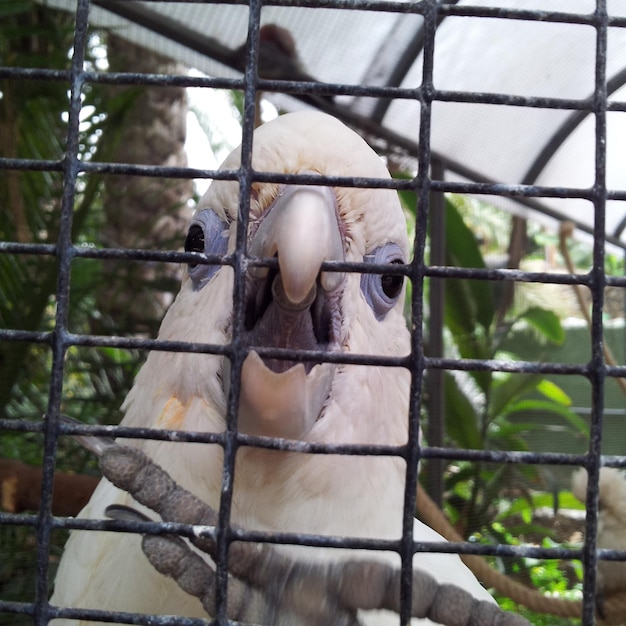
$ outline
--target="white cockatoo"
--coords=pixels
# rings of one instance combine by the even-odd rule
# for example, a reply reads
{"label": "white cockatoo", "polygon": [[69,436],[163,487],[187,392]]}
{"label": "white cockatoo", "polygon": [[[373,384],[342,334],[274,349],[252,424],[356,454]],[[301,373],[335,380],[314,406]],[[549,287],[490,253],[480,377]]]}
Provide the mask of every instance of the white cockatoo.
{"label": "white cockatoo", "polygon": [[[600,549],[626,550],[626,475],[616,468],[602,467],[599,472],[598,492],[599,496],[597,540],[595,545]],[[603,612],[603,599],[613,594],[626,591],[626,561],[597,560],[597,592],[596,597],[598,609]],[[588,476],[586,469],[582,468],[573,473],[572,479],[572,492],[581,502],[586,503]]]}
{"label": "white cockatoo", "polygon": [[[410,353],[410,338],[403,315],[403,281],[396,275],[320,272],[321,263],[327,260],[405,264],[409,255],[406,225],[398,197],[394,190],[263,183],[252,184],[247,252],[256,257],[277,257],[278,269],[249,268],[246,282],[244,338],[246,345],[306,349],[398,357]],[[406,462],[398,456],[320,455],[242,447],[237,450],[231,520],[246,529],[388,539],[401,537]],[[238,427],[244,433],[326,443],[403,445],[407,441],[410,373],[402,368],[346,364],[306,364],[264,359],[251,349],[242,366]],[[73,531],[58,569],[52,602],[54,606],[93,608],[150,613],[204,616],[199,601],[180,590],[174,582],[153,570],[141,552],[139,536],[132,534]],[[224,432],[230,370],[227,359],[217,355],[152,351],[124,404],[124,426]],[[286,114],[254,131],[253,164],[254,171],[389,179],[384,163],[358,135],[330,116],[316,112]],[[233,305],[233,267],[191,264],[183,280],[181,290],[162,322],[158,339],[226,344],[231,340],[231,316]],[[216,509],[219,505],[223,457],[222,447],[211,444],[142,441],[136,443],[184,487]],[[237,181],[215,180],[197,207],[186,241],[186,250],[218,254],[234,252],[239,200]],[[492,599],[456,555],[417,552],[413,563],[440,581],[456,584],[482,600]],[[103,518],[106,506],[115,503],[142,508],[128,496],[103,479],[80,517]],[[346,555],[338,550],[284,546],[304,559],[333,559]],[[416,520],[413,534],[418,541],[444,541],[437,533]],[[379,613],[363,616],[367,624],[398,624],[398,616]],[[240,164],[240,150],[233,151],[221,169],[236,170]],[[396,553],[367,552],[369,558],[377,556],[401,563]]]}

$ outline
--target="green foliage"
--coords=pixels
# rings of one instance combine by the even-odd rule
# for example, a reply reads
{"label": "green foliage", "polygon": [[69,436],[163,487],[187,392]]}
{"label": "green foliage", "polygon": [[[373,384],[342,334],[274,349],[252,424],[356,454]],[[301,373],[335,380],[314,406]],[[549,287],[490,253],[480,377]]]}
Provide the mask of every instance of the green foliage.
{"label": "green foliage", "polygon": [[[552,415],[583,436],[588,435],[586,423],[571,410],[571,400],[560,388],[540,375],[483,371],[448,373],[445,378],[446,423],[449,445],[471,449],[528,450],[525,435],[539,426],[518,418],[534,413]],[[529,533],[534,527],[533,512],[540,504],[537,497],[511,497],[518,492],[529,494],[529,488],[543,487],[543,475],[537,466],[502,465],[462,462],[451,468],[444,481],[449,494],[448,511],[453,519],[463,522],[467,535],[477,535],[490,542],[517,543],[515,536]],[[486,281],[454,281],[446,282],[446,326],[453,350],[462,358],[474,359],[515,360],[515,355],[503,352],[501,346],[504,339],[520,325],[531,326],[536,332],[536,352],[539,356],[548,344],[561,344],[565,336],[558,315],[538,307],[531,307],[514,316],[499,319],[492,285]],[[463,267],[486,267],[478,245],[452,201],[448,199],[446,204],[448,264]],[[507,572],[521,574],[535,586],[563,596],[571,586],[559,562],[518,559],[508,564]],[[549,538],[552,530],[544,528],[540,535]],[[547,499],[553,501],[552,494],[546,493]]]}
{"label": "green foliage", "polygon": [[[490,331],[495,314],[494,300],[491,286],[488,282],[481,280],[451,279],[446,281],[446,307],[445,311],[446,326],[450,329],[458,344],[463,358],[487,358],[481,355],[483,341],[479,338]],[[449,266],[484,269],[486,265],[475,237],[450,199],[446,197],[446,262]]]}
{"label": "green foliage", "polygon": [[[575,561],[569,562],[566,566],[558,560],[541,560],[526,558],[513,563],[508,570],[511,576],[520,575],[536,588],[549,595],[573,601],[581,599],[583,571],[581,562]],[[518,605],[505,596],[496,595],[496,599],[501,607],[508,611],[514,612],[526,618],[535,626],[577,626],[581,623],[580,619],[571,619],[549,615],[535,613],[522,606]],[[546,548],[563,547],[546,536],[541,545]],[[511,534],[503,531],[504,540],[511,544],[519,543]],[[523,513],[528,510],[527,504],[518,510]]]}
{"label": "green foliage", "polygon": [[[563,390],[539,374],[527,374],[472,370],[453,372],[445,372],[443,376],[447,445],[466,449],[523,451],[528,449],[525,435],[540,427],[523,418],[534,413],[550,415],[581,436],[588,437],[588,426],[571,408],[572,401]],[[536,491],[545,487],[540,467],[511,464],[494,464],[475,462],[457,462],[449,466],[445,478],[447,512],[451,520],[463,527],[466,535],[488,542],[519,543],[518,538],[536,529],[532,512],[539,506],[557,507],[564,502],[548,491]],[[504,351],[502,347],[507,337],[521,328],[531,328],[538,361],[548,345],[561,345],[566,337],[559,318],[553,311],[535,306],[502,315],[495,284],[485,280],[445,279],[445,334],[448,356],[465,359],[516,361],[516,355]],[[463,196],[450,196],[445,198],[446,248],[446,265],[455,267],[484,269],[486,265],[477,239],[463,217],[472,208]],[[509,573],[520,574],[531,583],[545,591],[566,595],[571,591],[570,579],[560,562],[537,562],[526,559],[514,559],[504,567]],[[415,196],[404,192],[402,199],[407,210],[414,209]],[[538,624],[552,624],[551,619],[532,616],[531,621]],[[540,534],[551,542],[552,529],[542,528]],[[425,401],[428,417],[428,396]]]}
{"label": "green foliage", "polygon": [[[0,122],[6,142],[4,156],[29,159],[57,161],[63,158],[67,129],[66,111],[68,106],[67,86],[64,82],[6,80],[1,81]],[[16,0],[2,6],[7,15],[0,28],[0,53],[9,66],[66,68],[73,39],[73,17],[68,13],[53,11],[28,0]],[[0,240],[26,243],[55,243],[59,234],[63,175],[53,171],[9,171],[0,187],[0,203],[10,209],[0,213]],[[0,327],[30,331],[47,331],[53,329],[57,283],[56,259],[50,256],[1,254],[0,259]],[[121,361],[102,350],[85,348],[67,355],[67,396],[64,409],[81,419],[101,420],[121,402],[114,383],[122,378],[127,389],[129,357],[136,366],[138,355],[129,353]],[[46,409],[51,356],[47,346],[16,342],[1,342],[0,350],[0,415],[11,418],[41,419]],[[83,90],[83,115],[80,128],[80,159],[107,161],[116,141],[116,129],[134,94],[110,91],[100,84],[89,84]],[[79,179],[75,197],[72,237],[76,245],[101,245],[100,233],[104,218],[101,203],[103,177],[92,175]],[[99,319],[93,292],[101,281],[101,262],[77,260],[72,264],[69,324],[72,331],[91,332],[93,320]],[[87,55],[87,66],[97,66],[101,54],[99,38],[93,35]],[[13,456],[3,445],[0,453]]]}
{"label": "green foliage", "polygon": [[528,308],[519,315],[517,319],[526,322],[533,327],[550,342],[558,345],[562,344],[565,339],[565,333],[558,317],[554,312],[540,307],[533,306]]}
{"label": "green foliage", "polygon": [[[5,79],[0,81],[0,133],[3,157],[60,162],[64,157],[67,126],[68,90],[67,82]],[[138,352],[93,348],[73,348],[66,355],[62,410],[86,422],[117,423],[119,406],[135,374],[140,356]],[[12,67],[68,68],[73,37],[73,16],[28,0],[11,0],[0,3],[0,64]],[[57,171],[30,171],[6,170],[0,181],[0,240],[31,244],[55,244],[59,234],[64,175]],[[0,254],[0,328],[30,331],[52,331],[56,312],[57,260],[53,255]],[[5,340],[0,345],[0,417],[40,421],[47,410],[52,355],[49,345]],[[84,86],[79,140],[81,160],[107,161],[116,141],[116,129],[133,95],[117,93],[96,83]],[[34,600],[36,551],[35,529],[25,526],[0,525],[0,599],[7,601],[30,601]],[[72,239],[76,245],[103,246],[100,233],[104,218],[102,207],[103,177],[91,175],[79,178],[74,199]],[[70,331],[92,333],[94,319],[101,321],[93,294],[102,280],[100,262],[78,259],[72,263],[69,316]],[[0,457],[19,459],[34,466],[42,463],[43,440],[40,434],[4,431],[0,437]],[[57,468],[79,472],[93,471],[91,457],[64,438],[59,441]],[[96,66],[101,55],[99,37],[92,34],[86,61],[88,68]],[[51,572],[64,544],[66,533],[54,532],[51,550]],[[0,624],[32,623],[31,617],[7,613],[0,616]]]}
{"label": "green foliage", "polygon": [[[558,415],[572,427],[586,434],[586,424],[570,409],[571,401],[562,390],[539,375],[506,373],[474,370],[467,373],[448,374],[445,379],[446,415],[449,436],[452,444],[463,448],[517,450],[527,449],[522,435],[531,425],[513,425],[509,419],[512,415],[536,411]],[[514,356],[501,351],[500,346],[508,334],[521,324],[532,326],[538,333],[537,353],[541,354],[545,343],[561,344],[565,336],[558,316],[551,311],[537,307],[530,307],[511,319],[498,320],[492,283],[482,280],[462,280],[452,279],[446,281],[445,296],[446,327],[454,349],[461,358],[476,359],[515,360]],[[446,235],[447,265],[460,267],[484,268],[485,264],[477,242],[452,200],[446,198]],[[545,399],[536,399],[539,393]]]}
{"label": "green foliage", "polygon": [[[540,507],[556,509],[560,507],[568,509],[581,509],[583,505],[569,492],[558,493],[558,502],[555,495],[543,492],[528,491],[524,496],[510,499],[499,499],[499,512],[491,525],[500,542],[512,545],[521,545],[522,541],[517,537],[532,533],[537,537],[541,537],[539,544],[544,548],[569,547],[566,543],[557,543],[550,537],[551,529],[534,523],[532,511]],[[512,559],[497,559],[494,565],[513,577],[520,579],[549,595],[569,600],[581,600],[582,593],[583,568],[579,561],[542,560],[531,558]],[[525,617],[533,624],[549,626],[557,625],[576,626],[581,623],[579,619],[569,619],[534,613],[522,606],[516,605],[511,599],[501,596],[495,597],[502,608],[519,614]]]}

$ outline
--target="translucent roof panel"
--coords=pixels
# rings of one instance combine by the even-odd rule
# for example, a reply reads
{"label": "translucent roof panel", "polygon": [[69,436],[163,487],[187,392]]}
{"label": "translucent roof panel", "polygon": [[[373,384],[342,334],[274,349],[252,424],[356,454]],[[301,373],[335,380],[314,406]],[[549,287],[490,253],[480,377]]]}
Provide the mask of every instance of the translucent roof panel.
{"label": "translucent roof panel", "polygon": [[[443,21],[437,31],[435,42],[434,86],[441,90],[497,93],[527,96],[562,98],[577,98],[594,90],[595,28],[587,25],[522,21],[507,19],[487,19],[483,17],[450,16]],[[548,45],[536,45],[541,41]]]}
{"label": "translucent roof panel", "polygon": [[[350,85],[394,86],[421,94],[424,72],[432,59],[433,104],[430,131],[431,150],[448,165],[447,178],[518,185],[523,184],[580,189],[580,198],[557,199],[542,197],[533,199],[551,215],[574,220],[589,233],[594,227],[594,213],[585,193],[596,181],[596,115],[604,119],[603,105],[594,98],[597,70],[605,71],[608,103],[606,184],[615,197],[626,196],[626,172],[620,152],[626,141],[626,65],[626,10],[624,0],[608,0],[608,28],[604,30],[594,0],[441,0],[437,8],[435,36],[426,30],[423,13],[427,3],[380,5],[353,1],[354,9],[334,8],[326,1],[323,7],[266,6],[261,9],[261,24],[275,23],[291,31],[304,69],[318,81],[347,85],[345,93],[335,96],[336,114],[359,115],[384,136],[401,138],[406,146],[418,143],[422,109],[419,98],[380,99],[351,93]],[[249,17],[248,6],[197,2],[120,2],[116,0],[94,0],[90,16],[93,25],[116,29],[117,34],[172,57],[213,77],[241,77],[215,50],[231,51],[246,43]],[[625,203],[611,200],[607,206],[607,234],[626,247],[626,235],[622,235]],[[278,95],[281,108],[292,110],[305,106],[298,98]],[[75,11],[75,0],[48,0],[49,4]],[[596,50],[601,48],[606,33],[606,64],[596,62]],[[508,199],[498,199],[499,204],[524,212],[529,210]],[[434,40],[434,48],[424,55],[424,44]]]}

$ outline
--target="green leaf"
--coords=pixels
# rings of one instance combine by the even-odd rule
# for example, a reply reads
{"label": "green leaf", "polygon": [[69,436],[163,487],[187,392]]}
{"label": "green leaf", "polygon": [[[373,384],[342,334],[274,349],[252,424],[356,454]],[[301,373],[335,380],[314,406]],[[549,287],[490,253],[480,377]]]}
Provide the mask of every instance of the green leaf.
{"label": "green leaf", "polygon": [[542,379],[541,375],[535,374],[516,374],[507,376],[503,379],[498,379],[497,384],[494,384],[490,400],[489,413],[490,418],[493,419],[502,414],[509,412],[509,405],[525,393],[535,390]]}
{"label": "green leaf", "polygon": [[522,497],[512,500],[507,508],[498,515],[497,519],[501,521],[515,515],[521,514],[525,511],[531,511],[540,506],[552,509],[554,506],[554,495],[546,493],[534,494],[529,493],[527,497]]}
{"label": "green leaf", "polygon": [[520,315],[520,319],[524,319],[549,340],[553,343],[560,345],[564,342],[565,336],[565,332],[561,324],[559,317],[552,311],[539,307],[530,307],[525,312]]}
{"label": "green leaf", "polygon": [[459,387],[454,377],[446,371],[444,377],[444,385],[446,413],[446,429],[448,434],[459,447],[470,449],[482,449],[483,445],[479,427],[479,419],[475,408],[467,397]]}
{"label": "green leaf", "polygon": [[[445,321],[462,358],[475,359],[492,358],[490,330],[495,314],[491,283],[483,280],[453,279],[445,279]],[[485,263],[474,235],[465,223],[460,213],[451,199],[447,196],[445,201],[446,219],[446,265],[464,268],[485,268]],[[472,376],[483,392],[486,394],[491,384],[491,372],[471,372]]]}
{"label": "green leaf", "polygon": [[571,491],[565,491],[559,493],[559,503],[560,507],[567,509],[578,510],[585,510],[585,505],[579,499],[575,497]]}
{"label": "green leaf", "polygon": [[[446,281],[446,306],[450,298],[451,309],[445,312],[455,319],[460,327],[465,328],[467,332],[471,332],[476,324],[480,324],[486,331],[490,328],[495,314],[492,290],[490,282],[482,280],[460,280],[452,279]],[[465,223],[460,213],[450,198],[446,197],[445,201],[446,213],[446,263],[451,266],[466,268],[485,268],[486,266],[475,236]]]}
{"label": "green leaf", "polygon": [[572,405],[572,400],[561,388],[550,380],[544,379],[536,387],[537,391],[552,401],[563,406],[567,406],[568,407]]}
{"label": "green leaf", "polygon": [[550,401],[536,400],[522,400],[508,407],[507,414],[518,413],[530,411],[540,411],[546,413],[551,413],[562,417],[578,432],[586,437],[589,437],[589,428],[584,419],[566,407]]}
{"label": "green leaf", "polygon": [[487,441],[486,446],[490,449],[507,450],[528,451],[528,444],[523,435],[534,430],[538,430],[542,428],[541,424],[529,423],[513,423],[504,417],[491,424],[487,432]]}

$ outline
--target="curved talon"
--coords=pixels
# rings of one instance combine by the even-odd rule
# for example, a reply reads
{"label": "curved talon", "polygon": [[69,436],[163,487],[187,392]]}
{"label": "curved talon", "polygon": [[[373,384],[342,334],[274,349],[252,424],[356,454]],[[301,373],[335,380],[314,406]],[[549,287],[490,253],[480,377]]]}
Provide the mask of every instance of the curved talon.
{"label": "curved talon", "polygon": [[105,515],[110,518],[116,520],[135,522],[139,521],[140,522],[152,521],[148,516],[131,507],[124,505],[114,504],[106,507],[105,511]]}
{"label": "curved talon", "polygon": [[[116,445],[114,438],[86,435],[71,435],[72,438],[83,447],[91,452],[100,458],[106,450]],[[69,416],[63,414],[59,414],[58,417],[60,423],[71,426],[79,425],[84,426],[84,423]]]}

